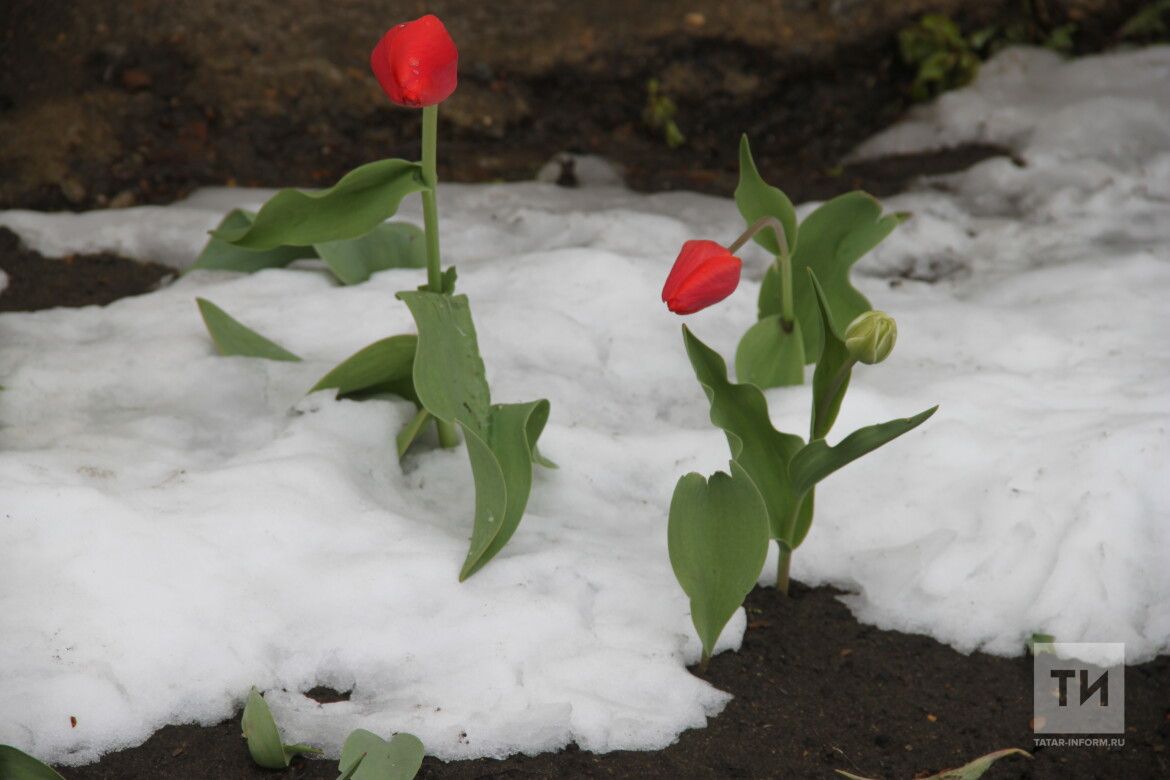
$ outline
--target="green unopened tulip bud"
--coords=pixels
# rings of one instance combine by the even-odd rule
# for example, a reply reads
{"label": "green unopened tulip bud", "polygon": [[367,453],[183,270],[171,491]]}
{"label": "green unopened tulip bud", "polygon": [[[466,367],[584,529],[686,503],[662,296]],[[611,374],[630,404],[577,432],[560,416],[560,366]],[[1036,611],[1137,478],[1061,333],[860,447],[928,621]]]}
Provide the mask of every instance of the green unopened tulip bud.
{"label": "green unopened tulip bud", "polygon": [[845,343],[850,355],[860,363],[873,364],[883,361],[892,352],[897,336],[896,321],[883,311],[871,310],[860,315],[850,323],[845,334]]}

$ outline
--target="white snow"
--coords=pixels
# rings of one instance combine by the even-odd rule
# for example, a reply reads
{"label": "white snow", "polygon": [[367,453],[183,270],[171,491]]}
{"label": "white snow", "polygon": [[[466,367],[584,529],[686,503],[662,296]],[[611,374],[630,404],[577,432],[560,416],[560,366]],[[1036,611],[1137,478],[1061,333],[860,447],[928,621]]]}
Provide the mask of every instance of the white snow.
{"label": "white snow", "polygon": [[[733,238],[741,224],[731,201],[688,194],[644,196],[606,185],[570,190],[534,183],[442,187],[443,248],[470,297],[496,400],[551,399],[552,417],[540,446],[562,468],[538,471],[527,516],[506,551],[465,584],[455,581],[469,531],[473,487],[464,451],[424,450],[397,467],[391,441],[413,411],[407,403],[355,403],[303,392],[333,364],[374,339],[413,329],[407,309],[392,296],[421,282],[418,271],[390,271],[345,289],[311,266],[253,274],[194,273],[163,290],[103,307],[0,315],[0,650],[0,739],[49,760],[76,764],[142,741],[163,724],[227,718],[254,683],[265,691],[287,739],[337,748],[351,728],[415,732],[442,759],[552,750],[574,740],[588,750],[661,747],[720,710],[728,697],[685,672],[700,649],[666,555],[666,509],[678,475],[726,467],[727,450],[683,353],[677,318],[657,298],[678,246],[689,237]],[[862,290],[899,321],[899,344],[886,364],[858,369],[836,432],[942,404],[925,426],[830,478],[819,491],[817,521],[792,566],[797,580],[846,586],[859,619],[931,635],[960,649],[1017,655],[1035,630],[1070,641],[1125,642],[1131,663],[1170,650],[1170,339],[1166,338],[1170,272],[1170,49],[1164,47],[1062,63],[1043,51],[1009,50],[987,66],[973,87],[950,94],[863,149],[868,154],[978,138],[1010,144],[1025,166],[997,158],[885,202],[915,216],[857,267]],[[103,249],[188,266],[224,209],[261,203],[268,192],[208,189],[177,205],[71,215],[0,212],[0,220],[47,253]],[[307,360],[290,364],[215,356],[193,301],[203,295]],[[763,256],[749,250],[750,278],[727,303],[687,319],[698,334],[726,355],[752,320]],[[805,429],[808,387],[769,391],[775,422],[791,431]],[[319,705],[298,693],[320,683],[354,691],[351,702]],[[737,647],[745,627],[742,611],[724,634],[724,647]],[[936,274],[937,283],[889,278]],[[420,222],[417,202],[402,217]]]}

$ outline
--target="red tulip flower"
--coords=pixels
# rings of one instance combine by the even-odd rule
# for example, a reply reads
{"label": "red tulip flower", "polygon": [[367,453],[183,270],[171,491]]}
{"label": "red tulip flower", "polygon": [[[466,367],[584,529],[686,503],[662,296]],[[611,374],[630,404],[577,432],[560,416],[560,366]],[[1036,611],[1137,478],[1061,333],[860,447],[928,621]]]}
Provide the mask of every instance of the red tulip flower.
{"label": "red tulip flower", "polygon": [[680,315],[691,314],[714,304],[728,297],[738,287],[743,262],[723,246],[711,240],[691,240],[685,242],[664,285],[661,297],[670,311]]}
{"label": "red tulip flower", "polygon": [[382,88],[393,102],[404,107],[418,108],[438,104],[451,95],[457,86],[458,50],[442,22],[433,15],[426,15],[414,21],[400,24],[387,31],[371,53],[371,67]]}

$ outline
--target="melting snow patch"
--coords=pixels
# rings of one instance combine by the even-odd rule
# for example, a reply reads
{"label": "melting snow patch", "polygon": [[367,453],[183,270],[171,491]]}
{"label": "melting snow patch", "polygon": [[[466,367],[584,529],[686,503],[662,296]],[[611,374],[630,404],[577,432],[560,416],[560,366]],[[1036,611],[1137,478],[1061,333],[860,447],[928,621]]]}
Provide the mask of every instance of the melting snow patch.
{"label": "melting snow patch", "polygon": [[[396,464],[392,436],[412,415],[408,403],[339,401],[303,392],[342,357],[413,324],[393,293],[419,284],[418,271],[384,271],[362,286],[338,287],[316,268],[187,275],[168,288],[106,307],[0,315],[0,629],[0,739],[54,762],[79,763],[139,742],[166,723],[212,723],[231,715],[253,683],[265,690],[288,739],[338,747],[349,729],[410,730],[442,759],[552,750],[574,740],[588,750],[660,748],[720,711],[727,697],[685,671],[700,649],[666,555],[666,510],[678,475],[726,467],[726,449],[682,350],[678,319],[658,303],[659,289],[681,241],[694,236],[731,240],[740,224],[731,201],[686,194],[643,196],[605,185],[571,190],[538,184],[443,187],[443,245],[470,297],[496,399],[550,398],[553,412],[541,449],[562,468],[538,471],[527,516],[508,548],[466,584],[455,581],[471,523],[472,483],[464,452],[427,449]],[[960,649],[1015,655],[1034,630],[1070,641],[1125,641],[1132,662],[1170,649],[1170,342],[1165,301],[1170,299],[1170,48],[1062,62],[1043,52],[1011,49],[989,64],[973,87],[949,94],[864,148],[867,154],[979,139],[1011,144],[1027,165],[997,158],[886,203],[915,215],[857,268],[864,293],[899,319],[900,343],[886,365],[859,369],[839,430],[941,405],[941,412],[915,433],[833,476],[818,495],[818,522],[793,561],[796,579],[852,588],[849,603],[863,621],[931,635]],[[224,209],[260,203],[269,192],[210,189],[174,206],[68,215],[4,212],[0,218],[43,252],[111,250],[188,266]],[[193,302],[203,295],[301,356],[299,365],[215,356]],[[697,333],[728,355],[753,317],[757,282],[749,279],[728,303],[690,318]],[[776,423],[803,430],[808,387],[769,391]],[[299,693],[320,684],[353,689],[351,700],[322,706]],[[745,627],[742,611],[724,633],[723,648],[737,647]],[[765,258],[747,251],[757,281]],[[421,222],[416,203],[402,216]]]}

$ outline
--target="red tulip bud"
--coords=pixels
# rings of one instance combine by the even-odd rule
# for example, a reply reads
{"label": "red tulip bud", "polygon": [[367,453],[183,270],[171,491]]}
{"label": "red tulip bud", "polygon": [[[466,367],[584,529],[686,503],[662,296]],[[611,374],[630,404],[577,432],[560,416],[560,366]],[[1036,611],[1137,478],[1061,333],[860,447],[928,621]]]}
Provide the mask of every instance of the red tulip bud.
{"label": "red tulip bud", "polygon": [[736,288],[740,279],[742,261],[723,246],[711,240],[691,240],[684,243],[663,288],[662,298],[670,311],[682,315],[694,313],[727,298]]}
{"label": "red tulip bud", "polygon": [[416,108],[438,104],[451,95],[457,86],[458,50],[442,22],[433,15],[426,15],[414,21],[400,24],[387,31],[371,53],[371,67],[382,88],[393,102],[402,106]]}

